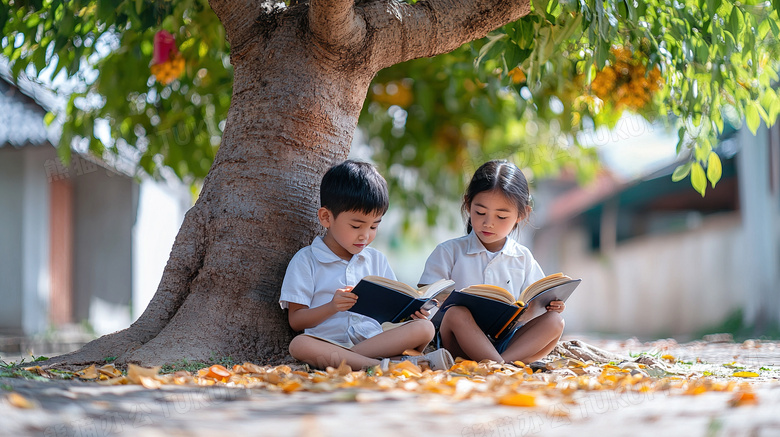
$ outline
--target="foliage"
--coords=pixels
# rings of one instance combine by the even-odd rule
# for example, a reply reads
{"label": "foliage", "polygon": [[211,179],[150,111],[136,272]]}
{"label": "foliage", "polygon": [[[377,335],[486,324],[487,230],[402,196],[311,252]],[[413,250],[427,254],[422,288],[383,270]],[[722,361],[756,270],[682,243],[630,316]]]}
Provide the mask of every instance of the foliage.
{"label": "foliage", "polygon": [[[714,187],[721,175],[720,159],[712,150],[727,121],[738,126],[743,118],[753,134],[762,121],[771,126],[780,114],[780,101],[772,85],[777,80],[780,28],[777,9],[780,2],[725,2],[721,0],[656,0],[644,2],[579,0],[534,0],[532,13],[515,23],[509,24],[489,38],[496,43],[480,53],[480,57],[500,59],[505,62],[502,74],[508,76],[518,64],[534,103],[556,97],[564,106],[558,117],[563,131],[575,133],[599,125],[614,126],[624,110],[630,109],[650,119],[671,116],[678,125],[678,152],[689,155],[689,161],[677,169],[673,179],[680,180],[690,175],[693,187],[704,196],[708,180]],[[604,75],[611,76],[605,81],[617,86],[604,93],[602,81]],[[663,87],[656,86],[658,78],[663,78]]]}
{"label": "foliage", "polygon": [[[23,71],[55,77],[59,74],[76,79],[78,86],[68,99],[60,145],[70,145],[75,138],[77,149],[87,147],[94,154],[131,155],[148,174],[156,174],[161,166],[168,166],[181,178],[203,179],[211,165],[221,136],[221,121],[226,118],[232,90],[232,72],[223,28],[205,0],[189,0],[170,2],[51,1],[1,0],[0,25],[3,29],[2,51],[11,64],[14,77]],[[187,61],[184,74],[168,85],[158,83],[150,73],[154,33],[165,28],[175,36],[181,56]],[[102,122],[110,129],[110,138],[100,138],[98,126]],[[70,153],[69,147],[59,147],[60,155],[68,160]]]}
{"label": "foliage", "polygon": [[[689,177],[694,188],[704,195],[708,181],[714,186],[720,178],[720,162],[713,148],[727,121],[738,125],[742,118],[754,133],[762,120],[771,125],[780,113],[780,101],[771,84],[777,79],[780,28],[776,9],[780,1],[727,3],[721,0],[655,0],[639,2],[609,0],[533,0],[531,14],[447,55],[413,61],[380,71],[369,93],[360,122],[373,155],[397,193],[405,193],[404,203],[413,208],[439,204],[431,199],[460,194],[464,177],[485,159],[509,156],[537,176],[553,173],[564,165],[575,167],[581,179],[588,179],[596,169],[595,150],[577,142],[578,136],[599,126],[614,126],[626,109],[651,119],[673,117],[679,132],[678,152],[690,157],[674,174],[675,181]],[[63,74],[80,84],[68,99],[61,144],[70,145],[72,140],[96,154],[130,154],[148,174],[156,175],[164,165],[186,180],[199,180],[206,175],[217,149],[230,101],[232,76],[223,29],[205,0],[111,2],[107,1],[0,0],[1,48],[17,76],[22,70],[38,76]],[[166,86],[156,81],[149,70],[154,32],[163,29],[173,33],[185,63],[184,74]],[[100,122],[109,127],[110,138],[98,137]],[[60,147],[61,156],[68,158],[70,148]],[[436,209],[428,211],[429,223],[436,218]]]}

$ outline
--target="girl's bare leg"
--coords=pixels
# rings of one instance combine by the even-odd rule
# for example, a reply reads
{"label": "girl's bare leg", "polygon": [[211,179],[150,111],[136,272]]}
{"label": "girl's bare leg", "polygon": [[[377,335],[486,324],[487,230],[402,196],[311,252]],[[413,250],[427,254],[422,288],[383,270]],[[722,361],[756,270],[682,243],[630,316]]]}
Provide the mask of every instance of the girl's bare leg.
{"label": "girl's bare leg", "polygon": [[514,335],[507,348],[501,355],[506,362],[519,361],[526,363],[536,361],[548,355],[556,345],[563,332],[565,323],[560,313],[553,311],[549,311],[544,314],[532,320],[517,331]]}
{"label": "girl's bare leg", "polygon": [[440,329],[442,344],[454,357],[460,357],[477,361],[488,359],[501,363],[505,361],[487,337],[475,322],[471,313],[467,308],[460,306],[455,306],[447,309],[444,315]]}

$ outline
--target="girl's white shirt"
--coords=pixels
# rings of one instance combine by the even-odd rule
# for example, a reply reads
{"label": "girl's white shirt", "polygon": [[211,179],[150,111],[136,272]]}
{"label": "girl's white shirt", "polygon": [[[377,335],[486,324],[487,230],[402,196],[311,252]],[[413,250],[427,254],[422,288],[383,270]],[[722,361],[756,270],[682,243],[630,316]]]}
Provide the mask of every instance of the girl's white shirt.
{"label": "girl's white shirt", "polygon": [[466,236],[446,241],[438,245],[427,259],[419,284],[429,284],[443,278],[455,280],[455,289],[458,290],[474,284],[489,284],[503,287],[509,291],[518,299],[522,291],[529,285],[545,276],[541,268],[529,249],[508,236],[502,249],[491,259],[490,254],[473,231]]}

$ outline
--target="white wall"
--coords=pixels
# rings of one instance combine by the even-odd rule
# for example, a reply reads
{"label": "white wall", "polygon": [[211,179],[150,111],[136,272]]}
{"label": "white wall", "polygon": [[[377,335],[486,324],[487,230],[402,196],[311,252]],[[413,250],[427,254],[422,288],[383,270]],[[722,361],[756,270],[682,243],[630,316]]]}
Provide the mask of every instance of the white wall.
{"label": "white wall", "polygon": [[42,146],[24,148],[23,204],[22,211],[23,220],[22,229],[22,253],[23,331],[28,335],[45,332],[49,325],[48,320],[51,284],[49,271],[50,191],[45,169],[46,161],[56,156],[53,147]]}
{"label": "white wall", "polygon": [[94,167],[89,171],[71,178],[74,184],[74,312],[75,321],[88,320],[95,332],[100,335],[128,327],[131,320],[130,310],[132,293],[132,230],[136,217],[138,190],[138,184],[129,177],[111,172],[99,167]]}
{"label": "white wall", "polygon": [[133,282],[132,321],[136,320],[146,308],[156,291],[169,257],[173,244],[186,212],[191,205],[189,190],[183,184],[174,182],[168,183],[144,179],[140,186],[140,191],[137,218],[133,231]]}
{"label": "white wall", "polygon": [[0,307],[0,332],[11,334],[20,334],[22,330],[22,255],[23,250],[22,241],[22,208],[24,195],[22,184],[24,169],[23,162],[24,158],[22,150],[9,147],[0,148],[0,299],[3,303]]}
{"label": "white wall", "polygon": [[705,218],[700,227],[684,232],[635,238],[617,246],[613,254],[606,256],[589,252],[586,236],[579,231],[570,231],[559,239],[560,269],[571,276],[583,278],[583,282],[567,303],[565,315],[567,332],[590,332],[613,333],[643,337],[676,336],[684,337],[718,325],[737,308],[744,305],[744,270],[749,261],[744,245],[740,242],[745,238],[739,213],[729,213]]}
{"label": "white wall", "polygon": [[[744,238],[741,242],[752,260],[744,265],[742,288],[747,297],[744,302],[746,324],[765,328],[765,324],[780,320],[780,204],[780,193],[772,193],[769,159],[770,142],[767,128],[762,124],[754,137],[748,130],[743,128],[738,134],[739,141],[742,147],[736,158],[740,177],[739,182],[740,208],[743,212],[743,228]],[[774,143],[775,153],[780,153],[780,146]],[[774,127],[776,133],[778,128]]]}

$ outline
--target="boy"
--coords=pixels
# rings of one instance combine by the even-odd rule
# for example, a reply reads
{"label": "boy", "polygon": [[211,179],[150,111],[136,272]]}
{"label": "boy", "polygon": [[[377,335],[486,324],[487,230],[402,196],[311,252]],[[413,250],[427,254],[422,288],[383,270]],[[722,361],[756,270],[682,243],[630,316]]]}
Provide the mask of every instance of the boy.
{"label": "boy", "polygon": [[[415,320],[384,332],[376,320],[349,311],[358,297],[350,291],[359,280],[368,275],[378,275],[396,279],[383,253],[367,246],[374,240],[380,221],[388,208],[389,200],[386,182],[371,164],[349,160],[331,168],[323,177],[320,191],[321,207],[318,211],[318,219],[327,230],[324,237],[316,237],[311,245],[300,250],[289,263],[281,289],[280,306],[287,309],[290,326],[296,331],[304,330],[304,334],[295,337],[289,347],[290,355],[315,367],[338,366],[343,361],[355,370],[380,365],[382,358],[401,355],[407,349],[423,350],[433,338],[435,330],[431,322],[424,318],[426,314],[418,314]],[[429,362],[430,368],[446,370],[454,363],[446,350],[439,350],[419,358]]]}

